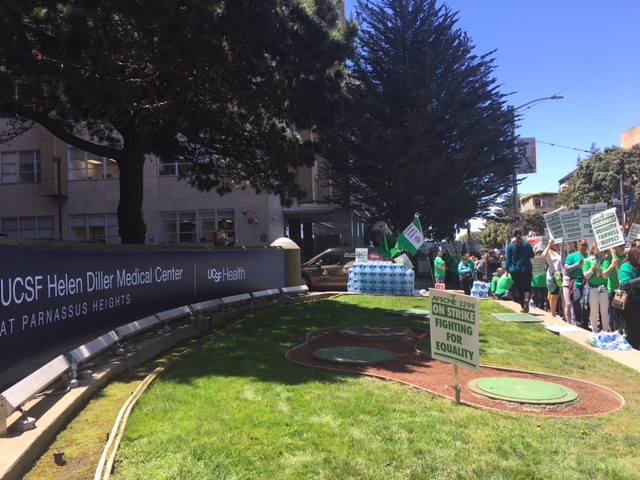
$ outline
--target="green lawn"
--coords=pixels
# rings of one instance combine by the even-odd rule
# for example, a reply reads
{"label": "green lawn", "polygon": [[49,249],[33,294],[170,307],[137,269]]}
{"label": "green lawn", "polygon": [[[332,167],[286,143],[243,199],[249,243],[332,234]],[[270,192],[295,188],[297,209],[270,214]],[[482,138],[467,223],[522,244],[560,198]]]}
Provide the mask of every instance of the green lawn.
{"label": "green lawn", "polygon": [[518,324],[496,321],[490,313],[511,311],[494,301],[481,301],[481,363],[565,375],[611,387],[624,396],[628,406],[613,414],[590,418],[556,418],[500,413],[455,405],[452,401],[399,384],[365,377],[300,367],[285,360],[284,353],[304,341],[307,331],[337,325],[397,325],[426,328],[424,320],[387,316],[386,310],[428,309],[428,299],[419,297],[345,296],[335,299],[275,308],[251,315],[220,337],[201,345],[181,357],[145,392],[130,418],[117,459],[113,479],[528,479],[640,479],[640,374],[551,333],[538,324]]}

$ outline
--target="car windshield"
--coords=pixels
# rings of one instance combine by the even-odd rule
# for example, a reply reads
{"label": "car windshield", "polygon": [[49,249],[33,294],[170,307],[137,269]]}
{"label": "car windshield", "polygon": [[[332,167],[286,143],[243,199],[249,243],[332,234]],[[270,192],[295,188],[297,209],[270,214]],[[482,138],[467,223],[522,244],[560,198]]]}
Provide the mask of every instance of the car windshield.
{"label": "car windshield", "polygon": [[318,266],[325,265],[337,265],[341,262],[342,254],[340,253],[331,253],[324,255],[316,260],[313,264]]}

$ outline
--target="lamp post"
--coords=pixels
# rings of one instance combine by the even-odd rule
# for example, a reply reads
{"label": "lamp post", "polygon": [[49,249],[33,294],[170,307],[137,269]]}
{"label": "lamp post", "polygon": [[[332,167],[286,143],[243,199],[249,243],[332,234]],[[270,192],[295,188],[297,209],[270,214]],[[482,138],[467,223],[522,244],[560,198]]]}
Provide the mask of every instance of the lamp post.
{"label": "lamp post", "polygon": [[62,234],[62,195],[61,188],[62,184],[61,179],[61,171],[62,157],[58,156],[53,156],[52,160],[57,166],[57,188],[58,210],[58,236],[60,241],[63,241]]}
{"label": "lamp post", "polygon": [[[511,107],[512,121],[512,133],[514,145],[514,150],[516,147],[516,117],[515,112],[533,104],[548,100],[560,100],[564,98],[563,96],[554,95],[549,97],[544,97],[533,100],[517,107]],[[520,209],[517,186],[518,182],[517,178],[518,172],[518,163],[516,162],[514,166],[513,185],[513,193],[514,213],[520,213]]]}

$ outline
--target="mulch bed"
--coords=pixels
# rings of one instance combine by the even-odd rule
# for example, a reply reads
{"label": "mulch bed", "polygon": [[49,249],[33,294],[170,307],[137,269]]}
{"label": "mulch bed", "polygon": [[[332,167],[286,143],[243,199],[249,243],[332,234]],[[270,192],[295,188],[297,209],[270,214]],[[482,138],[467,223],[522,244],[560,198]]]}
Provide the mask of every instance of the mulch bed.
{"label": "mulch bed", "polygon": [[[450,398],[455,402],[455,390],[451,386],[455,384],[454,365],[435,360],[416,349],[418,343],[430,337],[428,331],[412,328],[413,336],[406,338],[362,337],[342,335],[339,331],[346,327],[335,327],[310,332],[305,343],[290,350],[286,355],[289,360],[300,365],[342,372],[357,373],[400,382],[439,395]],[[535,372],[520,371],[495,367],[481,366],[481,372],[477,373],[465,368],[459,368],[461,391],[461,403],[485,409],[491,409],[506,412],[554,417],[578,417],[602,415],[616,411],[624,406],[624,400],[619,394],[607,388],[580,380]],[[498,400],[472,392],[467,385],[470,380],[486,377],[515,377],[550,382],[568,387],[576,391],[581,397],[575,402],[557,405],[530,405]],[[396,353],[397,358],[387,363],[368,366],[338,363],[313,357],[313,352],[321,348],[344,346],[361,346],[385,349]]]}

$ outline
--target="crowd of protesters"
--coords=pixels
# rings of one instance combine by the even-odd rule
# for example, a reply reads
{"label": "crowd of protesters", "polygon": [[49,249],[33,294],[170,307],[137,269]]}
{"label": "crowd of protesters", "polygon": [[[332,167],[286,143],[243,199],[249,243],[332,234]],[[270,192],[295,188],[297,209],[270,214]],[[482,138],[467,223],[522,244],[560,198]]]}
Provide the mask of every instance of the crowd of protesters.
{"label": "crowd of protesters", "polygon": [[[609,332],[618,331],[624,334],[633,348],[640,349],[640,239],[630,247],[618,246],[601,252],[595,243],[590,246],[586,239],[563,244],[550,238],[546,245],[538,244],[534,247],[519,229],[514,229],[512,238],[503,255],[495,248],[482,255],[476,251],[458,258],[446,252],[437,252],[434,264],[435,282],[444,285],[440,288],[460,290],[469,295],[475,281],[490,283],[489,291],[492,298],[519,302],[521,313],[528,313],[531,307],[549,311],[552,316],[562,318],[566,322],[596,333],[602,331]],[[623,310],[613,306],[613,298],[620,289],[628,293],[628,302]]]}

